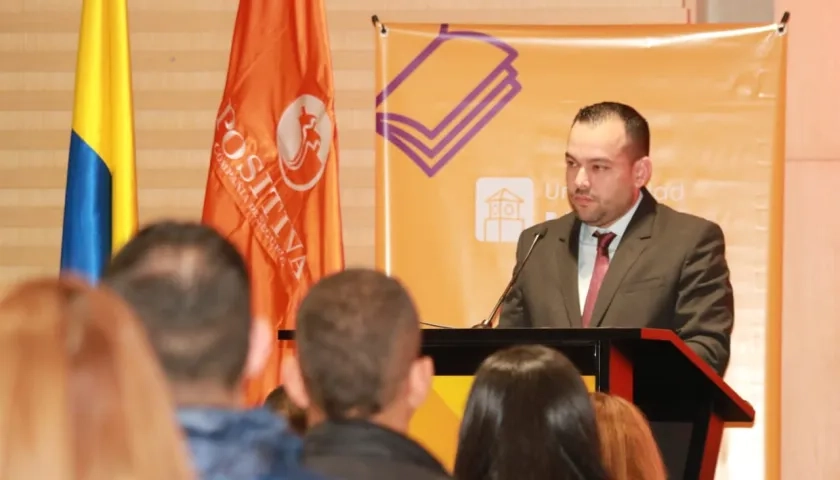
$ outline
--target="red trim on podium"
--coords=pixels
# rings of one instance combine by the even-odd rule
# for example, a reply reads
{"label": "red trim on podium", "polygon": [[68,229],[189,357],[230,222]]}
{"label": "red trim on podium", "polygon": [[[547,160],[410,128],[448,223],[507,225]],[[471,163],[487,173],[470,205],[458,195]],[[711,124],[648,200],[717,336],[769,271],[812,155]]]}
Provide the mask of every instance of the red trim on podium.
{"label": "red trim on podium", "polygon": [[609,352],[609,394],[618,396],[634,404],[633,389],[634,382],[633,373],[633,366],[629,359],[616,347],[612,345]]}
{"label": "red trim on podium", "polygon": [[719,416],[713,413],[710,417],[708,427],[706,434],[706,440],[702,460],[699,478],[702,480],[714,480],[722,439],[724,423]]}
{"label": "red trim on podium", "polygon": [[671,343],[687,358],[714,383],[744,411],[750,413],[754,418],[755,412],[753,407],[743,399],[727,384],[723,380],[713,369],[710,365],[701,359],[685,342],[681,341],[676,333],[670,330],[650,329],[641,329],[641,339],[665,341]]}

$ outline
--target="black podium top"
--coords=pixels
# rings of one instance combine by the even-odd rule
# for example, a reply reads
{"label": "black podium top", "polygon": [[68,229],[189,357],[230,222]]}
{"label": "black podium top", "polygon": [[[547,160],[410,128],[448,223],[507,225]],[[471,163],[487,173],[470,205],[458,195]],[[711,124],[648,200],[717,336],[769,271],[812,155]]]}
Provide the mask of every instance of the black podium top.
{"label": "black podium top", "polygon": [[[539,344],[555,348],[564,353],[584,375],[598,376],[601,372],[600,358],[605,349],[615,347],[633,365],[634,401],[645,412],[655,412],[664,419],[669,418],[676,420],[685,412],[695,410],[694,404],[710,400],[714,411],[725,422],[752,423],[755,415],[753,407],[736,393],[718,374],[670,330],[602,328],[574,329],[535,329],[531,328],[511,329],[496,328],[492,329],[423,329],[423,353],[434,358],[436,375],[472,375],[482,360],[495,351],[509,346],[527,344]],[[293,340],[293,331],[283,330],[277,332],[279,340]]]}

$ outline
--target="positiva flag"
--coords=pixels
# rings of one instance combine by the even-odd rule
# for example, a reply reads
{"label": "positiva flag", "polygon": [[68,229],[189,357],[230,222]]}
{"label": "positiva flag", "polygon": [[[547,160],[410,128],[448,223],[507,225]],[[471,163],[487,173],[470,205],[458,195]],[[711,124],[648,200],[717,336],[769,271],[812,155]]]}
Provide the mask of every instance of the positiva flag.
{"label": "positiva flag", "polygon": [[137,200],[133,114],[128,32],[125,0],[87,0],[83,3],[76,76],[75,97],[66,187],[60,268],[62,272],[71,272],[85,277],[94,282],[98,280],[111,255],[133,236],[137,228]]}
{"label": "positiva flag", "polygon": [[[204,205],[203,222],[214,227],[235,244],[249,263],[253,288],[253,308],[256,316],[269,319],[277,329],[294,329],[294,311],[309,287],[320,278],[343,268],[343,248],[339,207],[337,140],[332,69],[323,4],[320,0],[241,0],[236,20],[226,85],[217,117]],[[249,403],[258,403],[280,382],[280,364],[288,346],[278,342],[262,377],[250,381],[247,391]]]}

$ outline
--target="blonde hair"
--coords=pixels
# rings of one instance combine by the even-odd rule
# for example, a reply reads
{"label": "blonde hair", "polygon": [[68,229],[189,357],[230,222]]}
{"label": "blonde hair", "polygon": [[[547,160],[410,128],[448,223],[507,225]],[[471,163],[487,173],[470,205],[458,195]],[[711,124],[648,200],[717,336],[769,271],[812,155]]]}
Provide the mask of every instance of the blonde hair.
{"label": "blonde hair", "polygon": [[597,392],[592,394],[599,431],[603,461],[613,480],[667,480],[665,468],[659,449],[654,439],[647,420],[640,410],[631,403],[619,397]]}
{"label": "blonde hair", "polygon": [[47,279],[27,282],[16,287],[0,303],[0,478],[17,479],[88,480],[186,480],[194,478],[185,446],[168,393],[166,381],[146,340],[144,332],[127,306],[114,295],[73,279]]}

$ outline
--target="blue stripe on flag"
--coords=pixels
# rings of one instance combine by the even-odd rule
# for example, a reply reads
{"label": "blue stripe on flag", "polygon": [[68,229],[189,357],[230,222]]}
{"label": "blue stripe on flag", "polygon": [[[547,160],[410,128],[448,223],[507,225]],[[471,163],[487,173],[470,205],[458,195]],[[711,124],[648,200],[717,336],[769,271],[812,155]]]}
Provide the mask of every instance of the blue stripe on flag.
{"label": "blue stripe on flag", "polygon": [[112,176],[103,160],[74,130],[71,137],[66,189],[60,266],[62,272],[71,272],[82,276],[93,282],[97,282],[111,257],[112,235]]}

